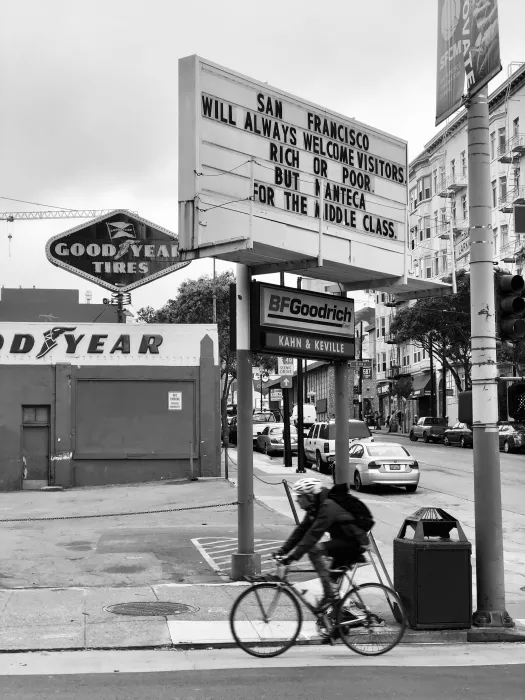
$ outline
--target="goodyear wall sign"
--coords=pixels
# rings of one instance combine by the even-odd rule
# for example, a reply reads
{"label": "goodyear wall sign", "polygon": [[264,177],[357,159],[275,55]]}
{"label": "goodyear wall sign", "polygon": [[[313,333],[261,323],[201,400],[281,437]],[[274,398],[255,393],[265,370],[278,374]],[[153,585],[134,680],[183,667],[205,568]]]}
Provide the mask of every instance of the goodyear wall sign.
{"label": "goodyear wall sign", "polygon": [[253,351],[290,357],[298,357],[329,360],[340,360],[351,359],[355,357],[354,303],[352,299],[255,282],[252,286],[251,303],[251,338]]}
{"label": "goodyear wall sign", "polygon": [[46,257],[55,265],[115,292],[129,291],[190,264],[180,261],[177,236],[169,231],[125,210],[116,210],[110,213],[82,224],[50,239],[46,247]]}

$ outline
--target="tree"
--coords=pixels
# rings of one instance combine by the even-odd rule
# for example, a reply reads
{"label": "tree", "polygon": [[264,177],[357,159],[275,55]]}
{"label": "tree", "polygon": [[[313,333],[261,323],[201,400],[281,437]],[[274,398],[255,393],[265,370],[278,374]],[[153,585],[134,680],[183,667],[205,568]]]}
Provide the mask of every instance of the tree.
{"label": "tree", "polygon": [[[394,316],[389,330],[397,343],[414,343],[423,348],[428,354],[432,351],[445,369],[451,372],[459,392],[471,388],[471,341],[470,318],[470,274],[460,270],[457,274],[457,293],[453,295],[420,299],[413,306],[402,309]],[[459,371],[460,367],[463,371],[463,381]],[[446,278],[442,281],[450,282],[450,278]]]}
{"label": "tree", "polygon": [[[195,280],[187,279],[179,287],[176,298],[168,301],[161,309],[155,310],[151,307],[146,307],[139,310],[138,315],[139,319],[147,323],[189,323],[208,324],[213,322],[213,306],[214,288],[216,297],[216,314],[218,329],[220,374],[222,387],[221,400],[221,413],[224,439],[228,440],[227,407],[227,399],[231,385],[237,375],[236,351],[230,349],[230,317],[229,304],[230,284],[235,283],[235,276],[230,270],[215,276],[215,284],[212,276],[204,275]],[[252,363],[262,369],[274,372],[276,368],[276,357],[253,354]]]}

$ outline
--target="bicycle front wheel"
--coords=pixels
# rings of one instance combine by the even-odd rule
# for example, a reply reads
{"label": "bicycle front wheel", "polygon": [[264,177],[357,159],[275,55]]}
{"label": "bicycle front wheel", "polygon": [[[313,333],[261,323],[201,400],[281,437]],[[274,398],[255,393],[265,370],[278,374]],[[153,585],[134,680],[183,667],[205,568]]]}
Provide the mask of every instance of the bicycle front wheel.
{"label": "bicycle front wheel", "polygon": [[299,605],[293,594],[278,584],[266,583],[260,583],[252,586],[243,592],[236,600],[230,613],[230,626],[232,634],[239,647],[249,654],[258,657],[272,657],[283,653],[294,644],[300,631],[302,623],[302,613]]}
{"label": "bicycle front wheel", "polygon": [[341,638],[348,647],[359,654],[375,656],[388,652],[400,642],[404,634],[406,626],[406,618],[400,598],[396,592],[384,585],[376,583],[367,583],[353,588],[349,591],[340,603],[337,614],[337,624]]}

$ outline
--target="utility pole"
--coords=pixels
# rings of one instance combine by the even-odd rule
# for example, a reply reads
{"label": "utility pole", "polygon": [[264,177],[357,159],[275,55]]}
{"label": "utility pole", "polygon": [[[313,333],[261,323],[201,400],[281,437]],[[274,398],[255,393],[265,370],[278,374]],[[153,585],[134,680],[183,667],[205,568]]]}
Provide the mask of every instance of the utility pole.
{"label": "utility pole", "polygon": [[238,462],[238,552],[232,555],[232,579],[241,581],[245,576],[260,573],[261,565],[261,558],[259,554],[254,553],[254,513],[252,407],[253,396],[252,361],[250,343],[250,290],[251,276],[249,266],[237,263],[236,268],[237,368]]}
{"label": "utility pole", "polygon": [[212,294],[212,321],[214,324],[217,323],[217,303],[216,280],[216,261],[213,257],[213,271]]}
{"label": "utility pole", "polygon": [[[349,407],[348,403],[349,399],[348,381],[349,377],[348,360],[334,362],[335,386],[335,409],[336,415],[335,438],[335,483],[345,483],[350,484],[351,478],[349,466]],[[340,296],[346,297],[346,292],[342,292]],[[356,343],[355,337],[353,342]]]}
{"label": "utility pole", "polygon": [[[298,465],[296,473],[305,473],[304,436],[304,410],[303,405],[304,401],[303,392],[303,371],[302,358],[297,358],[297,414],[298,450]],[[297,282],[297,288],[301,290],[302,281],[302,277],[298,277]]]}
{"label": "utility pole", "polygon": [[499,444],[497,423],[498,413],[494,279],[493,265],[494,237],[492,228],[491,209],[488,91],[486,86],[467,101],[468,166],[470,264],[473,433],[477,604],[472,623],[479,626],[510,627],[515,625],[505,609],[505,592]]}
{"label": "utility pole", "polygon": [[436,417],[435,400],[435,378],[434,373],[433,350],[432,342],[433,340],[433,336],[431,332],[429,335],[429,351],[430,373],[430,414],[432,417]]}

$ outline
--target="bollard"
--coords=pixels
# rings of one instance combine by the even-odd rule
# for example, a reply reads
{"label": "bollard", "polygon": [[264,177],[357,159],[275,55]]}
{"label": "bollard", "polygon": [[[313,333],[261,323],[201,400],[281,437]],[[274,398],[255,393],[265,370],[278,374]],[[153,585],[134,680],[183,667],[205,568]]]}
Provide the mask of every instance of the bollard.
{"label": "bollard", "polygon": [[286,479],[283,479],[283,483],[285,490],[296,524],[299,524],[299,520],[295,506],[295,505],[292,498],[289,487],[287,482]]}
{"label": "bollard", "polygon": [[194,481],[198,480],[198,478],[194,476],[194,472],[193,453],[193,442],[189,442],[190,447],[189,452],[190,467],[190,471],[189,480]]}

